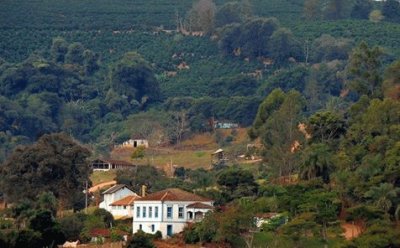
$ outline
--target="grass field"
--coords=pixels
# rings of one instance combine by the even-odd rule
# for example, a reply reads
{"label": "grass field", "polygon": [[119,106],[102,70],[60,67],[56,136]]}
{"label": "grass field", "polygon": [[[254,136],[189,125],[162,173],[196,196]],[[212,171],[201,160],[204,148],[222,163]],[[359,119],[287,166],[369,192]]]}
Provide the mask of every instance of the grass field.
{"label": "grass field", "polygon": [[111,170],[112,171],[95,171],[91,174],[90,179],[91,180],[93,185],[96,185],[103,182],[106,182],[114,180],[116,176],[116,172]]}
{"label": "grass field", "polygon": [[[211,168],[211,154],[221,147],[216,141],[215,134],[209,133],[202,134],[199,134],[185,140],[179,145],[164,147],[153,147],[146,149],[146,154],[144,159],[133,161],[129,158],[134,148],[122,148],[114,149],[111,154],[111,158],[131,162],[135,164],[144,165],[148,164],[160,169],[164,170],[167,175],[171,175],[172,166],[180,167],[184,167],[188,169],[193,169],[202,168],[207,169]],[[248,142],[247,131],[245,128],[240,128],[235,131],[234,140],[222,147],[232,159],[229,161],[234,162],[238,154],[242,154]],[[93,185],[114,180],[116,175],[116,171],[109,171],[105,172],[101,171],[94,171],[91,176],[91,180]],[[226,129],[224,130],[219,130],[222,139],[232,135],[232,129]],[[253,164],[243,163],[243,167],[250,169],[254,168]]]}
{"label": "grass field", "polygon": [[[171,164],[175,166],[180,166],[193,169],[200,168],[208,169],[211,165],[211,154],[218,149],[221,148],[232,154],[236,155],[241,152],[247,143],[247,131],[243,127],[235,130],[236,133],[232,142],[228,143],[221,147],[216,141],[215,134],[209,133],[195,135],[192,137],[183,141],[180,145],[165,147],[152,147],[146,150],[146,154],[144,159],[135,161],[130,160],[130,156],[134,149],[125,148],[121,149],[115,149],[111,154],[111,158],[128,161],[138,164],[150,164],[167,172],[171,169]],[[232,135],[232,130],[228,129],[224,130],[219,130],[221,136],[220,139],[225,139],[227,137]]]}

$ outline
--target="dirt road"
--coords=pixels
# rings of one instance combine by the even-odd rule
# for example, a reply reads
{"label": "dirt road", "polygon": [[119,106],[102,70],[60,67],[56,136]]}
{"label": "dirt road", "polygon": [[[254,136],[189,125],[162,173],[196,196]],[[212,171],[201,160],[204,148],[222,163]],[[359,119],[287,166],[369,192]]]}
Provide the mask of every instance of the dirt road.
{"label": "dirt road", "polygon": [[113,181],[104,182],[96,185],[90,188],[89,187],[89,192],[92,193],[93,193],[99,190],[104,187],[108,186],[112,186],[116,184],[117,183],[114,179]]}

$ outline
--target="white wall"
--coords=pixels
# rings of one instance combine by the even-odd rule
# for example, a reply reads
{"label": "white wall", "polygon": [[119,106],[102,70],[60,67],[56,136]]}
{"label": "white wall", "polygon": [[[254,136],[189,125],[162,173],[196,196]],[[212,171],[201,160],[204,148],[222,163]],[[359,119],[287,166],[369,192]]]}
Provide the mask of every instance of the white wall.
{"label": "white wall", "polygon": [[[164,239],[167,237],[167,226],[172,225],[173,233],[177,233],[182,232],[188,221],[189,222],[195,221],[193,220],[187,219],[187,206],[195,202],[180,202],[172,201],[174,202],[165,201],[167,202],[153,201],[138,201],[134,203],[133,218],[133,233],[137,232],[141,228],[145,232],[150,233],[154,233],[158,230],[160,230]],[[170,218],[167,217],[167,208],[172,206],[172,217]],[[183,207],[183,216],[179,219],[179,207]],[[159,213],[157,219],[155,216],[155,207],[159,207]],[[149,207],[152,207],[152,217],[149,217]],[[143,207],[147,208],[146,209],[146,217],[143,217]],[[211,206],[212,206],[212,202],[202,202]],[[152,232],[151,227],[153,224],[155,227],[154,232]],[[140,214],[138,217],[137,212],[139,206],[140,210]],[[206,212],[210,210],[202,210],[202,212]]]}
{"label": "white wall", "polygon": [[[162,203],[159,201],[149,201],[145,202],[135,202],[134,205],[133,216],[135,221],[146,222],[152,221],[153,222],[160,222],[162,219]],[[146,210],[146,215],[147,216],[143,217],[143,208],[147,209]],[[149,212],[149,208],[151,207],[152,209],[152,214],[150,218]],[[157,206],[158,208],[158,217],[154,217],[156,216],[156,212],[155,210]],[[138,208],[140,209],[139,214],[138,216]]]}
{"label": "white wall", "polygon": [[135,193],[129,189],[125,187],[126,188],[121,189],[116,192],[115,192],[112,194],[104,194],[104,198],[103,202],[100,203],[99,207],[105,209],[110,212],[111,212],[111,208],[110,204],[127,196],[131,195],[135,195]]}
{"label": "white wall", "polygon": [[110,206],[111,208],[110,212],[114,217],[117,216],[127,216],[132,217],[133,215],[133,206]]}

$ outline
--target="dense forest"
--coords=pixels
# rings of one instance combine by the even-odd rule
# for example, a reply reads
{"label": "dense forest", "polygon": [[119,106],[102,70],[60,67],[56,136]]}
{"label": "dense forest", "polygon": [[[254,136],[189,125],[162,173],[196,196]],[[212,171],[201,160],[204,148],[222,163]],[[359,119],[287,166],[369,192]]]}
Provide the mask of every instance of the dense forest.
{"label": "dense forest", "polygon": [[[287,1],[223,2],[200,1],[192,4],[182,1],[159,3],[122,1],[118,4],[109,1],[91,2],[72,1],[67,3],[60,1],[6,1],[1,11],[1,58],[0,78],[2,118],[0,159],[4,160],[15,145],[31,143],[45,133],[63,131],[103,152],[132,135],[133,130],[129,130],[129,123],[138,118],[154,119],[155,114],[145,114],[153,111],[161,113],[155,123],[170,123],[177,118],[177,113],[183,113],[191,132],[206,131],[208,118],[224,119],[237,122],[244,126],[249,126],[254,118],[258,104],[276,87],[285,90],[296,89],[309,98],[318,95],[308,112],[314,112],[339,95],[347,79],[345,69],[349,52],[363,40],[370,46],[380,46],[383,51],[382,69],[396,59],[399,54],[400,29],[395,5],[387,11],[387,4],[333,1]],[[177,142],[172,127],[168,128],[162,125],[165,133],[163,142]],[[368,14],[374,10],[379,11],[384,19],[376,21]],[[134,83],[143,79],[146,85],[142,90]],[[204,35],[200,37],[189,34],[198,30]],[[129,78],[140,71],[142,75],[138,78]]]}
{"label": "dense forest", "polygon": [[[236,123],[248,129],[248,136],[262,145],[252,152],[263,159],[254,169],[236,165],[211,170],[178,168],[173,179],[151,166],[144,166],[133,175],[118,172],[116,180],[138,190],[143,183],[154,191],[173,186],[197,192],[213,199],[218,208],[202,222],[189,227],[183,234],[186,243],[210,242],[239,247],[400,247],[400,102],[400,3],[396,0],[379,1],[359,0],[244,0],[240,1],[214,0],[185,1],[177,0],[111,1],[107,0],[81,1],[5,0],[0,5],[0,157],[1,190],[16,206],[11,214],[18,220],[18,231],[3,239],[0,231],[0,242],[22,248],[28,237],[40,247],[82,236],[94,222],[107,225],[108,214],[100,211],[91,216],[75,215],[57,220],[53,218],[60,209],[82,210],[83,204],[77,196],[89,174],[86,160],[100,154],[106,157],[112,148],[135,135],[146,136],[156,145],[176,145],[198,133],[213,132],[212,120],[222,120]],[[260,230],[255,229],[252,217],[261,212],[280,212],[281,218]],[[357,223],[362,229],[363,235],[350,241],[344,240],[340,226],[341,221]],[[67,230],[70,222],[79,223],[77,230]],[[278,181],[295,178],[296,183],[282,184]],[[64,188],[62,182],[75,177],[72,184]],[[41,218],[49,222],[47,228],[40,227]],[[52,171],[59,180],[49,180]],[[43,160],[45,156],[55,157],[50,162]],[[22,186],[16,192],[14,185]],[[36,178],[44,178],[40,184]],[[45,238],[54,235],[54,240]]]}

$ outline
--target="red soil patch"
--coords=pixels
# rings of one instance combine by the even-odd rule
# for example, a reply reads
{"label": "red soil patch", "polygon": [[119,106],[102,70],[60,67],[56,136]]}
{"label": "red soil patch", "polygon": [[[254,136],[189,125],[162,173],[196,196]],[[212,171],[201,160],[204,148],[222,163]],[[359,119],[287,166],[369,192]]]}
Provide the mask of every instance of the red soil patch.
{"label": "red soil patch", "polygon": [[346,240],[350,240],[357,237],[362,234],[362,229],[361,225],[354,224],[348,223],[341,223],[342,230],[343,228],[344,230],[344,238],[345,236]]}

